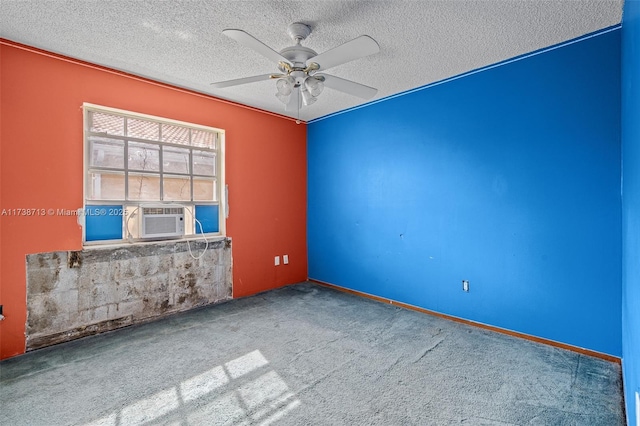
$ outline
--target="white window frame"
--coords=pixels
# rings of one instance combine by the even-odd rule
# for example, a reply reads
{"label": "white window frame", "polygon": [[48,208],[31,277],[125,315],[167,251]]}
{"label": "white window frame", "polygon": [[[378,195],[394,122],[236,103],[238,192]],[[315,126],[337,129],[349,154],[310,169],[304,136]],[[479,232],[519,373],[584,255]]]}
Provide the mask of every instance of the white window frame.
{"label": "white window frame", "polygon": [[[227,187],[225,181],[225,131],[222,129],[156,116],[88,103],[83,103],[83,210],[79,213],[78,221],[82,226],[82,237],[83,245],[99,245],[125,243],[148,242],[148,239],[136,239],[132,240],[126,236],[126,219],[123,214],[123,239],[87,241],[86,236],[85,215],[87,205],[122,205],[124,209],[148,204],[173,206],[177,204],[186,206],[191,208],[191,213],[185,211],[185,215],[192,214],[195,218],[195,205],[218,205],[218,232],[203,234],[207,237],[226,237],[227,201]],[[127,145],[128,141],[139,142],[160,146],[174,147],[198,151],[209,151],[215,153],[215,189],[218,201],[207,201],[193,200],[193,177],[201,176],[194,173],[192,161],[189,161],[189,174],[183,174],[171,172],[165,174],[189,176],[191,183],[191,200],[187,201],[137,200],[127,200],[128,176],[129,171],[126,149],[123,169],[92,167],[90,158],[91,152],[90,136],[99,136],[123,140]],[[166,124],[175,125],[197,130],[218,133],[217,146],[213,150],[196,146],[170,143],[159,140],[149,140],[122,135],[114,135],[107,133],[95,133],[90,131],[89,112],[99,112]],[[125,199],[91,200],[88,197],[90,171],[122,171],[125,177]],[[199,227],[195,226],[195,234],[183,235],[182,240],[202,238],[203,233],[197,232]],[[150,174],[159,176],[162,196],[163,172],[159,171]],[[191,153],[188,158],[193,158]],[[140,173],[136,170],[132,173]]]}

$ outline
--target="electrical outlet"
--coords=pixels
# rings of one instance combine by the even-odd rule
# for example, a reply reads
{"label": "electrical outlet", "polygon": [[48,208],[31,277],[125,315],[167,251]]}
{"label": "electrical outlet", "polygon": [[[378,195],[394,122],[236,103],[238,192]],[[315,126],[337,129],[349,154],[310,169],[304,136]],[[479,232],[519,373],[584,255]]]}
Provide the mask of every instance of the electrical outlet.
{"label": "electrical outlet", "polygon": [[289,263],[289,259],[288,255],[284,254],[286,255],[283,255],[283,264],[285,264],[285,265]]}
{"label": "electrical outlet", "polygon": [[280,264],[280,258],[279,256],[275,256],[274,263],[275,266],[279,266]]}
{"label": "electrical outlet", "polygon": [[462,287],[463,291],[468,292],[469,292],[469,281],[467,280],[462,280]]}

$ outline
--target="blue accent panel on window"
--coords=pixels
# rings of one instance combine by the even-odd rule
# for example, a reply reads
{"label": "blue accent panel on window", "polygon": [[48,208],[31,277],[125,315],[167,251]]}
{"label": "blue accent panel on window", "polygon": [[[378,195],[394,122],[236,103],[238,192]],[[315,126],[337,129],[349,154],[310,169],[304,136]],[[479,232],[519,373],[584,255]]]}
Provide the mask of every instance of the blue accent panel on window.
{"label": "blue accent panel on window", "polygon": [[[195,205],[195,216],[197,220],[201,223],[203,232],[206,233],[219,232],[219,206],[213,205]],[[195,229],[197,234],[201,232],[200,227],[196,223]]]}
{"label": "blue accent panel on window", "polygon": [[87,205],[85,209],[85,229],[86,241],[110,240],[115,239],[122,239],[123,217],[123,205]]}

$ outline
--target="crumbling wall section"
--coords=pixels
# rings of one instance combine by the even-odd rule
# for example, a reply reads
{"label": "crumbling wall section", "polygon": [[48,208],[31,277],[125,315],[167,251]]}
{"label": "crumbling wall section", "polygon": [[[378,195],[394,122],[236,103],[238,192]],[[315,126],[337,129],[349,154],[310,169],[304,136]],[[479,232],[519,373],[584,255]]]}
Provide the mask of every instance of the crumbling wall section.
{"label": "crumbling wall section", "polygon": [[[114,329],[202,306],[221,302],[232,298],[232,259],[230,238],[209,242],[205,255],[195,260],[190,254],[186,241],[168,241],[112,247],[92,247],[74,252],[53,252],[28,255],[26,260],[27,276],[27,322],[26,326],[27,350],[34,349]],[[190,244],[194,256],[199,256],[205,248],[205,242],[193,240]]]}

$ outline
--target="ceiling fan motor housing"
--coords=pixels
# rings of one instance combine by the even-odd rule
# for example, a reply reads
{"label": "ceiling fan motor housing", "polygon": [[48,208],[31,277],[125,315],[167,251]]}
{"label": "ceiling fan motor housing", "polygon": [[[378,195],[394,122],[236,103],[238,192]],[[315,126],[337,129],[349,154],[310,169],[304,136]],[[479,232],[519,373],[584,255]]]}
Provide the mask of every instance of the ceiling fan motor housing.
{"label": "ceiling fan motor housing", "polygon": [[307,73],[301,70],[306,67],[307,60],[318,55],[313,49],[311,49],[300,45],[300,42],[306,39],[311,33],[311,27],[305,24],[299,22],[290,24],[287,31],[289,35],[296,44],[293,46],[285,48],[279,52],[286,59],[293,65],[294,71],[289,74],[295,79],[295,87],[299,87],[303,83]]}
{"label": "ceiling fan motor housing", "polygon": [[299,43],[307,38],[311,33],[311,26],[301,23],[297,22],[289,25],[287,31],[288,35],[291,37],[294,42]]}
{"label": "ceiling fan motor housing", "polygon": [[285,48],[279,52],[282,56],[292,63],[294,67],[300,67],[304,68],[307,60],[318,55],[314,50],[300,45],[295,46]]}

